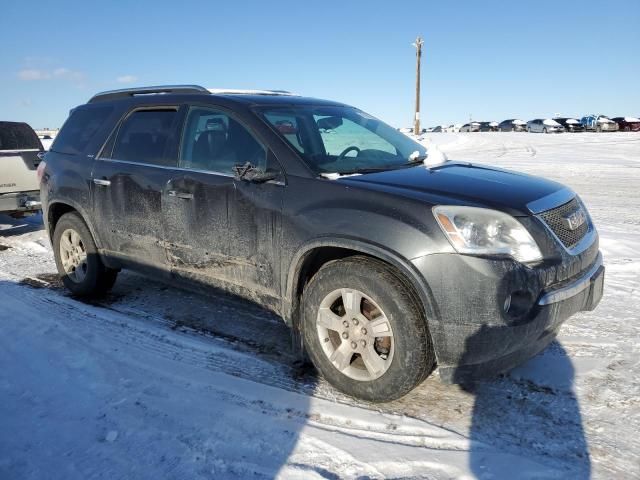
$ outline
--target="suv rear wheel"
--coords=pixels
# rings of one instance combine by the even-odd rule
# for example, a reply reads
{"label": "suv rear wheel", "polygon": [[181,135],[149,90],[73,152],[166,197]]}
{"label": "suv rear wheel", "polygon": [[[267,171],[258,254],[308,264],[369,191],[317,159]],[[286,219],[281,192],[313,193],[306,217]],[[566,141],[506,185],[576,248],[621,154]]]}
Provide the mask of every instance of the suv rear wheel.
{"label": "suv rear wheel", "polygon": [[117,276],[117,270],[110,269],[104,266],[100,258],[93,238],[83,219],[77,213],[71,212],[63,215],[56,224],[53,239],[53,248],[57,269],[65,286],[73,293],[80,296],[98,296],[107,292],[113,285]]}
{"label": "suv rear wheel", "polygon": [[305,288],[303,300],[303,332],[306,348],[313,363],[329,382],[344,393],[373,402],[389,401],[402,397],[425,379],[434,368],[435,358],[425,320],[418,302],[411,293],[411,288],[392,268],[381,262],[367,257],[354,256],[347,259],[332,261],[322,267]]}

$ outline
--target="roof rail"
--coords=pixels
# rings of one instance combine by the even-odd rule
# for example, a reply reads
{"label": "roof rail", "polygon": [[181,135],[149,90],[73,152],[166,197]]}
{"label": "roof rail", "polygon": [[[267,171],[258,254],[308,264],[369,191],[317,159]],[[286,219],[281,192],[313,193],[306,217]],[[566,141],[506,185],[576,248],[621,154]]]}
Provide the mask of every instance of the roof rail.
{"label": "roof rail", "polygon": [[294,96],[298,95],[285,90],[275,90],[253,89],[227,89],[211,88],[207,90],[212,94],[231,95],[235,94],[242,95],[273,95]]}
{"label": "roof rail", "polygon": [[209,90],[203,87],[196,85],[168,85],[164,86],[155,86],[123,89],[107,91],[96,94],[87,103],[93,103],[101,101],[132,97],[137,95],[160,94],[178,93],[187,94],[210,94]]}

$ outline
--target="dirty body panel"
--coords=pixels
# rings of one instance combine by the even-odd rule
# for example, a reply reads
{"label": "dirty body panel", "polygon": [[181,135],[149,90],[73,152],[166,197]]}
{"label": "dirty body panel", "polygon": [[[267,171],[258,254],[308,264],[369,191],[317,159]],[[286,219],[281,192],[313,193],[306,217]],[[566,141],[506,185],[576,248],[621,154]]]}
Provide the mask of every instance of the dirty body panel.
{"label": "dirty body panel", "polygon": [[[595,307],[601,294],[602,273],[596,232],[592,225],[587,241],[574,250],[565,248],[542,219],[541,213],[573,198],[574,194],[555,182],[493,168],[453,162],[428,169],[423,165],[329,180],[318,175],[255,111],[260,105],[281,106],[311,103],[331,104],[313,99],[214,95],[204,101],[202,95],[160,95],[112,101],[113,113],[80,154],[86,162],[73,161],[74,156],[56,151],[56,143],[49,152],[42,192],[48,206],[65,201],[85,218],[109,267],[149,268],[181,281],[231,292],[279,313],[296,330],[306,265],[311,258],[322,258],[322,249],[333,248],[332,256],[358,253],[376,257],[394,266],[414,289],[422,305],[443,379],[460,382],[466,376],[505,370],[537,353],[554,338],[561,323],[574,313]],[[257,183],[235,177],[233,171],[217,172],[183,168],[178,159],[186,112],[194,104],[231,112],[264,147],[278,172],[273,180]],[[509,257],[459,255],[435,219],[432,209],[439,205],[458,205],[493,209],[510,214],[533,236],[545,259],[527,266]],[[134,110],[148,107],[174,107],[179,110],[163,150],[164,163],[122,161],[110,139],[117,136],[117,128]],[[558,197],[559,201],[539,210],[540,200]]]}

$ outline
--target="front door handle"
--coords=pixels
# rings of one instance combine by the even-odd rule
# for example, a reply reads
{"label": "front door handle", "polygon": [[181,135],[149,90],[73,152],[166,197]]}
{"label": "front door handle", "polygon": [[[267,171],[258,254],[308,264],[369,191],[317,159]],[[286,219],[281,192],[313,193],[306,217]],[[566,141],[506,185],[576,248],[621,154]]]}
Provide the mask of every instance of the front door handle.
{"label": "front door handle", "polygon": [[168,195],[172,197],[175,197],[187,200],[193,199],[193,193],[174,191],[176,190],[168,190]]}
{"label": "front door handle", "polygon": [[102,179],[98,179],[94,178],[93,180],[94,184],[101,186],[110,186],[111,182],[108,180]]}

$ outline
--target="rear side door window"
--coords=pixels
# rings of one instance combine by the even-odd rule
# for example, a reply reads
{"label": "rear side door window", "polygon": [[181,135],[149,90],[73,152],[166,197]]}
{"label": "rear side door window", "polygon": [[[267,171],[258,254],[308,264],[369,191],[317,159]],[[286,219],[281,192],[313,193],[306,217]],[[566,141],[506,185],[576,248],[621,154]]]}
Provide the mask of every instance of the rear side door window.
{"label": "rear side door window", "polygon": [[243,165],[248,162],[254,166],[263,170],[267,170],[267,151],[241,123],[222,111],[206,107],[193,106],[189,109],[182,138],[178,165],[182,168],[200,170],[228,175],[233,175],[233,168],[237,165]]}
{"label": "rear side door window", "polygon": [[113,111],[113,106],[101,105],[103,106],[93,106],[80,108],[73,111],[54,140],[50,150],[59,153],[75,155],[83,153],[96,134],[105,124],[108,118]]}
{"label": "rear side door window", "polygon": [[101,157],[128,162],[164,166],[175,166],[176,162],[175,158],[169,154],[172,134],[175,129],[178,118],[178,107],[163,107],[150,109],[137,109],[127,116],[121,124],[115,136],[106,145]]}

